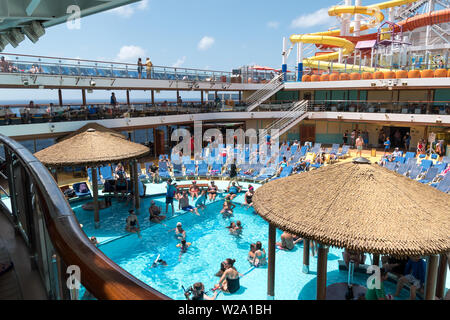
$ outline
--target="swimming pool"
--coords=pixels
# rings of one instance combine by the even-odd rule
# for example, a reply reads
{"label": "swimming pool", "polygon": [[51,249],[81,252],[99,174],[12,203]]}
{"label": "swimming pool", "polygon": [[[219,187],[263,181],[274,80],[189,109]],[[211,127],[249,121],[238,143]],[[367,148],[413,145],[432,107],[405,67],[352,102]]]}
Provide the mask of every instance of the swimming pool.
{"label": "swimming pool", "polygon": [[[83,212],[80,204],[75,206],[75,211],[87,235],[94,235],[103,243],[98,248],[120,266],[139,279],[173,299],[185,299],[182,285],[186,288],[199,281],[204,283],[206,290],[213,288],[219,279],[215,274],[220,269],[220,262],[227,258],[236,259],[235,266],[239,272],[246,275],[240,280],[241,286],[239,291],[233,294],[219,293],[217,299],[222,300],[242,299],[247,300],[267,300],[267,267],[252,268],[247,260],[250,243],[261,241],[266,248],[268,239],[268,224],[251,209],[246,209],[238,204],[243,202],[244,195],[240,194],[234,201],[237,205],[232,218],[224,219],[220,213],[222,201],[208,204],[206,209],[200,212],[200,217],[188,212],[162,222],[166,225],[149,223],[147,210],[143,210],[139,218],[143,230],[141,239],[135,234],[127,234],[124,229],[128,208],[122,203],[115,203],[109,212],[102,213],[102,229],[94,230],[91,213]],[[303,253],[302,244],[298,244],[292,252],[276,250],[275,299],[290,300],[312,300],[316,298],[316,280],[317,258],[310,257],[310,274],[302,274]],[[342,249],[329,248],[327,284],[347,281],[347,272],[338,270],[338,260],[342,258]],[[187,234],[187,241],[193,244],[179,259],[179,249],[172,230],[176,225],[180,221]],[[226,227],[233,221],[241,220],[244,227],[243,234],[239,237],[231,235]],[[157,196],[143,200],[142,207],[147,209],[151,199],[164,208],[165,196]],[[368,275],[355,273],[354,283],[364,285]],[[158,255],[167,262],[167,266],[150,267]],[[394,294],[395,284],[385,282],[386,293]],[[408,298],[409,291],[403,290],[400,299]],[[282,232],[277,229],[277,240]]]}

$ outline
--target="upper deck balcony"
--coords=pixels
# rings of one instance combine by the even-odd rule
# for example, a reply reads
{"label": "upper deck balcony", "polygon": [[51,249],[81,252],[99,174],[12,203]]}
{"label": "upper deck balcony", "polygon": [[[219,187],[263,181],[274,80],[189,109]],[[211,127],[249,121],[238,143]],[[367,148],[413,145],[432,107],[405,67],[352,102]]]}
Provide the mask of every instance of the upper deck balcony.
{"label": "upper deck balcony", "polygon": [[274,74],[266,71],[245,71],[241,74],[224,71],[206,70],[186,68],[178,68],[155,65],[148,71],[144,61],[141,69],[135,64],[90,60],[1,53],[5,58],[5,62],[0,63],[0,87],[7,88],[56,88],[109,89],[144,90],[148,89],[165,90],[219,90],[224,91],[257,90],[265,83],[271,80]]}

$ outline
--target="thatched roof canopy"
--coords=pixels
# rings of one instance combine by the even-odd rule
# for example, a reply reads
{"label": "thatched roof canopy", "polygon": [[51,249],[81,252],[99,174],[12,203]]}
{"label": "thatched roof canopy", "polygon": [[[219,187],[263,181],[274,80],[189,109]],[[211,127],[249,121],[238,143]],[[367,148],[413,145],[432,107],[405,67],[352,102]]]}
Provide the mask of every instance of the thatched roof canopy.
{"label": "thatched roof canopy", "polygon": [[258,214],[281,230],[328,245],[369,253],[386,254],[398,256],[440,254],[450,252],[450,196],[431,187],[405,177],[374,164],[341,163],[306,173],[295,175],[268,183],[257,190],[254,197],[254,207]]}
{"label": "thatched roof canopy", "polygon": [[81,165],[92,166],[104,163],[123,161],[137,158],[145,155],[149,153],[149,148],[139,144],[131,142],[116,133],[97,131],[94,129],[90,129],[62,141],[38,152],[34,154],[42,163],[48,166],[66,166]]}

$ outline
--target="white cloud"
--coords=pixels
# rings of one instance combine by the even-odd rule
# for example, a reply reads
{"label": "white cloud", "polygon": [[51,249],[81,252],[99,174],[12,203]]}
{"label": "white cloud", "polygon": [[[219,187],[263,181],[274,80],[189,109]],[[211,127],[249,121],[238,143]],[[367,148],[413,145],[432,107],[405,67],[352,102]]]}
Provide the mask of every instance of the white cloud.
{"label": "white cloud", "polygon": [[200,40],[200,41],[198,44],[198,50],[204,51],[208,49],[215,43],[215,39],[213,37],[205,36]]}
{"label": "white cloud", "polygon": [[302,15],[298,17],[291,22],[291,28],[308,28],[316,26],[326,25],[329,26],[336,22],[335,18],[328,15],[328,8],[322,8],[313,13],[307,14]]}
{"label": "white cloud", "polygon": [[180,58],[173,64],[172,65],[173,68],[178,68],[182,66],[185,62],[186,60],[186,56],[182,56],[184,57]]}
{"label": "white cloud", "polygon": [[145,10],[148,8],[149,1],[148,0],[145,0],[141,1],[136,4],[132,4],[124,6],[119,7],[111,10],[111,12],[115,14],[124,18],[130,18],[136,11]]}
{"label": "white cloud", "polygon": [[140,57],[144,59],[145,61],[146,51],[142,48],[138,46],[130,45],[128,46],[124,46],[122,47],[117,55],[117,60],[123,62],[132,62],[134,63]]}
{"label": "white cloud", "polygon": [[275,21],[271,21],[267,23],[267,27],[273,29],[277,29],[279,26],[279,22]]}

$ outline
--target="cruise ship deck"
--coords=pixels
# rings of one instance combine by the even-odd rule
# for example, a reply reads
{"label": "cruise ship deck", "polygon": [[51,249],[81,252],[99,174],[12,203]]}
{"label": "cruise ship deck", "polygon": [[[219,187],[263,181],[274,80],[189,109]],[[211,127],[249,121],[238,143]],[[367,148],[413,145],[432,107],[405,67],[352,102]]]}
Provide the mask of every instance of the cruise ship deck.
{"label": "cruise ship deck", "polygon": [[[148,52],[140,47],[125,46],[139,52],[131,58],[98,58],[94,48],[90,48],[88,58],[64,56],[64,47],[52,56],[34,49],[54,31],[86,22],[81,32],[88,35],[97,17],[148,15],[148,1],[111,0],[105,1],[84,1],[73,7],[70,1],[35,0],[0,3],[0,300],[222,300],[280,301],[286,300],[449,300],[450,208],[450,2],[441,0],[396,0],[392,1],[346,0],[315,12],[340,25],[322,32],[314,23],[307,32],[280,39],[281,65],[274,68],[254,63],[228,68],[184,68],[184,58],[169,67],[141,60]],[[206,35],[196,46],[198,56],[214,45],[214,39]],[[131,42],[140,21],[126,21]],[[266,28],[282,35],[278,22],[272,21]],[[306,14],[291,23],[305,22]],[[177,51],[186,45],[181,39]],[[252,52],[253,60],[263,58]]]}

